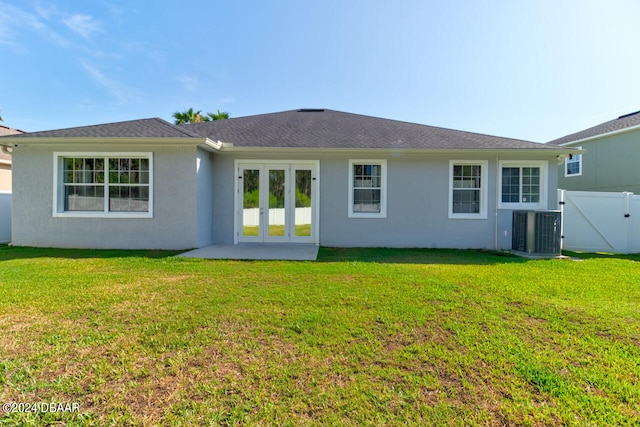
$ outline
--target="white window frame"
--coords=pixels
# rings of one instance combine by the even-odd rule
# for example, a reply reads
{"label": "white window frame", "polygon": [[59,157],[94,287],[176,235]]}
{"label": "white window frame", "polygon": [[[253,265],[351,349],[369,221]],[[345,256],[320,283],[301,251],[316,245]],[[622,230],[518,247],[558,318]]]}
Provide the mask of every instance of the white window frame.
{"label": "white window frame", "polygon": [[[448,219],[487,219],[488,189],[488,184],[487,180],[488,172],[488,160],[450,160],[449,165],[448,205]],[[458,166],[473,165],[481,167],[480,180],[480,195],[479,199],[480,203],[480,208],[478,213],[453,213],[454,171],[454,166]]]}
{"label": "white window frame", "polygon": [[[575,154],[577,155],[573,155],[573,160],[568,157],[565,158],[565,177],[574,177],[581,176],[582,174],[583,169],[582,154]],[[570,174],[568,173],[568,169],[569,163],[578,163],[579,172],[577,173]],[[576,147],[576,148],[581,150],[583,148],[581,147]]]}
{"label": "white window frame", "polygon": [[[349,174],[348,197],[348,218],[386,218],[387,200],[387,161],[384,159],[349,159]],[[380,205],[380,212],[354,212],[354,165],[379,165],[381,168]]]}
{"label": "white window frame", "polygon": [[[153,153],[151,152],[54,152],[53,159],[53,195],[52,212],[54,217],[98,218],[153,218]],[[149,163],[149,210],[146,212],[112,212],[108,211],[109,184],[108,179],[108,171],[106,172],[105,181],[105,202],[104,211],[64,211],[64,158],[105,158],[105,164],[108,164],[107,158],[135,158],[148,159]]]}
{"label": "white window frame", "polygon": [[[498,204],[499,209],[547,209],[548,162],[542,161],[499,161],[499,178],[498,183],[499,187],[498,196],[499,197]],[[540,170],[540,197],[539,202],[534,203],[530,202],[502,202],[503,174],[503,168],[526,168],[529,167],[538,167]],[[522,197],[522,173],[520,173],[519,192],[520,200]]]}

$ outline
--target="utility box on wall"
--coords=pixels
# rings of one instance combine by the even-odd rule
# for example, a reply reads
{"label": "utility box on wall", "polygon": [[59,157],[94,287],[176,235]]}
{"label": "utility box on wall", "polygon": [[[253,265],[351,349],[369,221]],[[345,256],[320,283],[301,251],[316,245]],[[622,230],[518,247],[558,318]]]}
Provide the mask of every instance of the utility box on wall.
{"label": "utility box on wall", "polygon": [[512,240],[512,250],[533,255],[561,255],[561,211],[513,211]]}

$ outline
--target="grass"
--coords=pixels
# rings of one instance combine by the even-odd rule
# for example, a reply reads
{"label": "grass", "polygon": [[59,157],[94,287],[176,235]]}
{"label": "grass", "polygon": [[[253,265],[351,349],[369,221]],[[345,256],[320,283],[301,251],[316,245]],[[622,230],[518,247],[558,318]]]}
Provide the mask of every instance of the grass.
{"label": "grass", "polygon": [[[311,224],[296,224],[294,232],[296,236],[311,236]],[[285,225],[269,225],[268,236],[285,236]],[[243,236],[259,236],[259,226],[243,226]]]}
{"label": "grass", "polygon": [[319,262],[240,262],[173,258],[171,252],[53,250],[0,247],[0,402],[45,402],[80,403],[79,413],[14,413],[0,417],[1,426],[34,425],[334,425],[639,425],[640,419],[640,256],[577,254],[586,260],[525,260],[494,252],[471,251],[320,248]]}

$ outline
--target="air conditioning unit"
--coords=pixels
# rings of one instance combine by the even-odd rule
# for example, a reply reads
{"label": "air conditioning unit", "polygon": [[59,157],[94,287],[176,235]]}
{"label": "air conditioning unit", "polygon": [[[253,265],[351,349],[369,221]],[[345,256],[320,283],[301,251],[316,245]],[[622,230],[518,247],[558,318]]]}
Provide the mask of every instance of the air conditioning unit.
{"label": "air conditioning unit", "polygon": [[513,211],[512,239],[512,250],[534,255],[561,255],[561,211]]}

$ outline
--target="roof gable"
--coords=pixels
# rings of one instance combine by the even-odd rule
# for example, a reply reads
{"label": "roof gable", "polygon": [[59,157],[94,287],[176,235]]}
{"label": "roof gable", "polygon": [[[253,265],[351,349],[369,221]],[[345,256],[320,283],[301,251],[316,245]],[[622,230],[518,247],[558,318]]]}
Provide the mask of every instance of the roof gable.
{"label": "roof gable", "polygon": [[280,148],[369,149],[547,149],[551,148],[539,143],[448,129],[393,120],[323,109],[303,109],[258,115],[222,120],[181,125],[179,126],[215,141],[230,143],[235,147]]}
{"label": "roof gable", "polygon": [[617,118],[592,127],[548,142],[548,144],[557,145],[561,145],[594,137],[618,131],[622,131],[625,129],[640,126],[640,111],[624,115]]}

